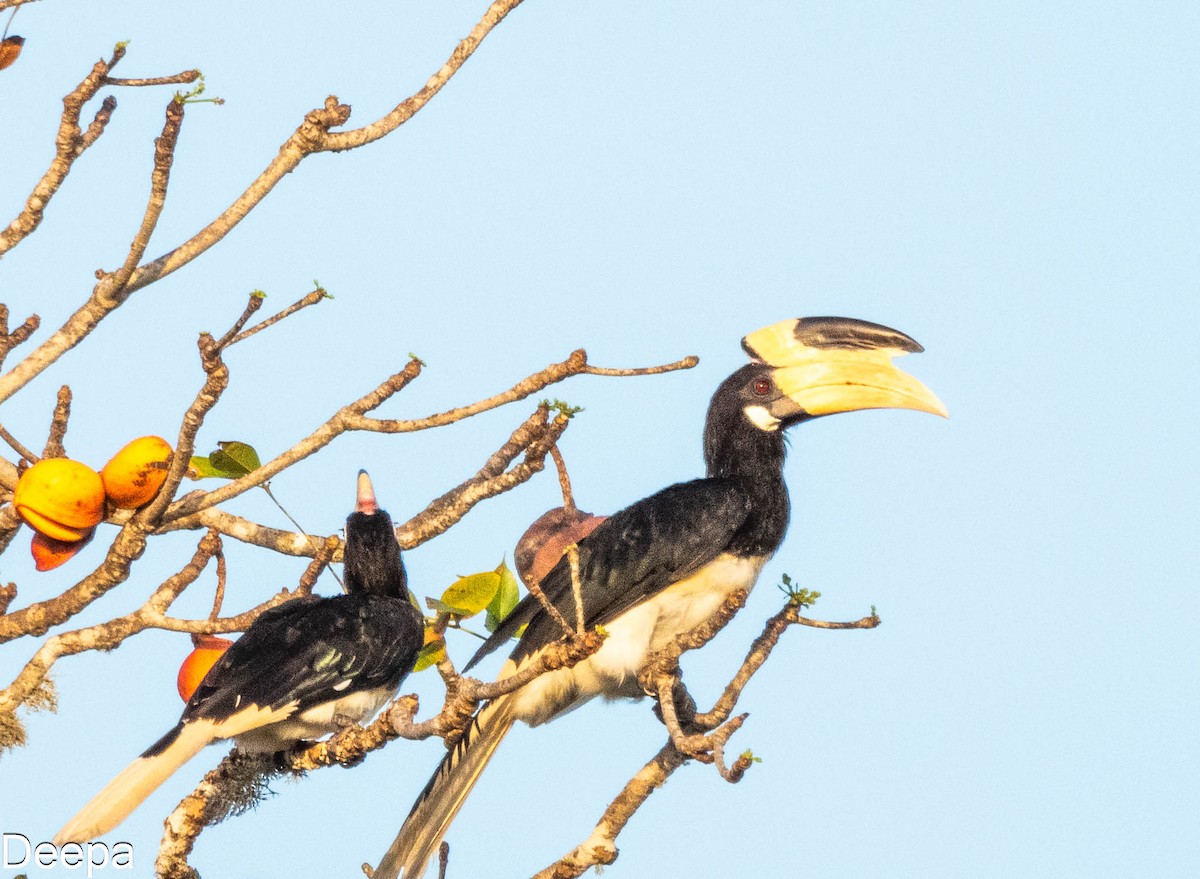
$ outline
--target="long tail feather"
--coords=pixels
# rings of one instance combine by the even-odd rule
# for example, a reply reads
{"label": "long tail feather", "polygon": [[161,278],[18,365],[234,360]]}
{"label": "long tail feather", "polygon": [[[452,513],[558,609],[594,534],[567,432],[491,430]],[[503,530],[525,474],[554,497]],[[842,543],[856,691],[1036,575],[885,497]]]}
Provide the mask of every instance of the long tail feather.
{"label": "long tail feather", "polygon": [[210,721],[203,720],[179,725],[119,774],[69,821],[55,836],[54,844],[60,846],[69,842],[81,843],[102,836],[117,826],[166,779],[212,740],[214,724]]}
{"label": "long tail feather", "polygon": [[459,743],[450,750],[421,794],[388,851],[374,872],[374,879],[419,879],[459,810],[505,735],[514,723],[512,696],[505,696],[485,705],[477,715]]}

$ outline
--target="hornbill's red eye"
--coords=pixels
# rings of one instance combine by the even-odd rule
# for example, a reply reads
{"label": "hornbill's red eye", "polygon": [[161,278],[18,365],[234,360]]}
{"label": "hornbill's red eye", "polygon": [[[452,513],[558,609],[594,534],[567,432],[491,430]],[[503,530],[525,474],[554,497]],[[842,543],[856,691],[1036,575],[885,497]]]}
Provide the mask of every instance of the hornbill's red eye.
{"label": "hornbill's red eye", "polygon": [[753,392],[759,396],[765,396],[772,390],[772,384],[770,380],[766,378],[759,378],[753,382]]}

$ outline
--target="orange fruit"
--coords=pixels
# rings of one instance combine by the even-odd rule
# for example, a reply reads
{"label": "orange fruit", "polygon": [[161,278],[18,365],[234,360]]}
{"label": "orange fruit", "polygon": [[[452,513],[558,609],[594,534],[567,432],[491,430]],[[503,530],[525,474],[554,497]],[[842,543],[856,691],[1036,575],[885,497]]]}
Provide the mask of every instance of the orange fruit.
{"label": "orange fruit", "polygon": [[26,523],[47,537],[62,541],[77,541],[83,539],[103,519],[105,503],[104,485],[98,473],[81,463],[65,458],[46,458],[31,466],[20,478],[13,496],[13,504],[18,514]]}
{"label": "orange fruit", "polygon": [[134,509],[144,505],[154,498],[165,480],[173,455],[173,450],[167,441],[157,436],[144,436],[130,442],[114,455],[100,472],[108,499],[114,506],[124,509]]}
{"label": "orange fruit", "polygon": [[198,635],[193,638],[195,646],[192,652],[186,657],[179,670],[177,678],[177,686],[180,697],[187,703],[211,668],[224,653],[235,642],[213,635]]}
{"label": "orange fruit", "polygon": [[68,541],[58,540],[47,536],[40,532],[35,531],[31,543],[31,552],[35,562],[36,570],[40,572],[48,571],[58,567],[66,562],[91,541],[94,531],[93,527],[83,539]]}
{"label": "orange fruit", "polygon": [[20,54],[25,41],[24,37],[15,36],[9,36],[0,41],[0,70],[6,69],[16,61]]}

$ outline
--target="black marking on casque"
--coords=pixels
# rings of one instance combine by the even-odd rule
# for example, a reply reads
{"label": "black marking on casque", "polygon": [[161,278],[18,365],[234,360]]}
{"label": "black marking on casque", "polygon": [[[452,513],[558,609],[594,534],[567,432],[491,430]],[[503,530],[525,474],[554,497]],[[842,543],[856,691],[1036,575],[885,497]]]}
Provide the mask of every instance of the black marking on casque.
{"label": "black marking on casque", "polygon": [[[798,318],[795,323],[794,336],[800,344],[813,348],[833,348],[867,350],[886,348],[897,349],[911,353],[919,353],[924,350],[921,345],[905,333],[886,326],[858,319],[830,316]],[[758,358],[758,353],[750,349],[743,339],[743,347],[750,356]]]}

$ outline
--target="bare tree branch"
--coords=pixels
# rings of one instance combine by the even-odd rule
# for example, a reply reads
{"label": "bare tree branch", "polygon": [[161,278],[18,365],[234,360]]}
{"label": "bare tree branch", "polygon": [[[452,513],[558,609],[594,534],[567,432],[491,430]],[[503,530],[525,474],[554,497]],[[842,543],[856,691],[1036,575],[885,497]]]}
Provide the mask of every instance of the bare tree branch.
{"label": "bare tree branch", "polygon": [[200,71],[193,69],[173,75],[147,78],[126,78],[104,77],[104,85],[124,87],[140,87],[179,84],[190,84],[201,78]]}
{"label": "bare tree branch", "polygon": [[236,344],[288,317],[298,311],[310,306],[317,304],[325,299],[330,298],[327,292],[319,286],[296,302],[271,317],[264,320],[249,329],[239,333],[229,341],[229,345]]}
{"label": "bare tree branch", "polygon": [[[0,717],[0,728],[14,726],[16,710],[43,686],[52,667],[60,658],[92,650],[113,650],[131,636],[147,629],[156,629],[196,634],[212,634],[244,631],[265,611],[302,595],[310,594],[317,578],[328,562],[339,542],[337,538],[328,538],[317,557],[308,565],[294,590],[283,589],[264,602],[240,614],[223,618],[210,617],[202,620],[186,620],[168,616],[167,611],[180,594],[198,578],[211,558],[221,556],[221,540],[215,532],[209,531],[201,540],[193,557],[181,571],[165,580],[140,608],[123,616],[98,624],[52,636],[46,640],[9,686],[0,692],[0,716],[10,715],[6,721]],[[0,740],[0,752],[15,742]]]}
{"label": "bare tree branch", "polygon": [[353,149],[384,137],[406,122],[422,108],[452,77],[475,51],[485,38],[523,0],[495,0],[472,30],[470,34],[457,45],[450,57],[419,91],[399,104],[385,116],[370,125],[357,129],[336,133],[327,133],[319,149],[334,151]]}
{"label": "bare tree branch", "polygon": [[30,315],[16,330],[9,331],[9,310],[7,305],[0,303],[0,367],[11,350],[25,342],[40,327],[40,317],[36,314]]}
{"label": "bare tree branch", "polygon": [[[24,460],[31,464],[36,463],[40,458],[34,453],[18,441],[7,429],[0,425],[0,438],[7,444]],[[16,476],[16,469],[14,468],[13,472],[14,484]]]}
{"label": "bare tree branch", "polygon": [[[671,735],[667,743],[632,777],[605,810],[589,837],[558,861],[534,875],[533,879],[574,879],[593,867],[614,863],[617,855],[616,839],[633,815],[672,773],[691,758],[716,763],[721,776],[732,783],[739,781],[754,759],[747,753],[738,757],[731,766],[725,767],[722,753],[730,736],[740,728],[746,714],[727,720],[741,692],[757,669],[763,665],[785,629],[796,624],[835,629],[873,628],[880,623],[876,615],[846,623],[829,623],[800,616],[801,605],[793,600],[767,621],[760,636],[755,640],[743,664],[711,711],[695,715],[685,722],[675,716],[675,707],[685,692],[678,678],[678,660],[682,653],[705,645],[729,620],[745,602],[745,591],[733,593],[711,618],[689,632],[683,634],[649,660],[639,677],[649,691],[658,695],[661,713]],[[698,728],[715,729],[708,737],[688,735],[683,727],[690,724]],[[701,738],[711,758],[705,759],[703,750],[695,748]]]}
{"label": "bare tree branch", "polygon": [[219,359],[205,357],[206,345],[211,345],[211,337],[202,336],[200,342],[202,361],[207,374],[205,383],[184,416],[175,451],[175,456],[162,490],[154,501],[125,520],[100,566],[58,597],[39,602],[0,618],[0,643],[25,635],[43,635],[50,627],[60,624],[127,579],[132,564],[144,551],[148,536],[154,531],[163,509],[182,476],[193,448],[195,435],[208,411],[214,406],[228,383],[228,370]]}
{"label": "bare tree branch", "polygon": [[115,273],[105,274],[101,277],[104,293],[96,296],[97,302],[109,309],[117,307],[126,296],[125,286],[145,252],[165,204],[171,168],[184,116],[184,102],[172,98],[167,104],[162,134],[156,139],[151,180],[151,191],[141,224],[135,235],[124,263]]}
{"label": "bare tree branch", "polygon": [[72,395],[69,386],[63,385],[58,391],[55,408],[53,412],[47,441],[43,451],[43,457],[65,457],[64,439],[67,431],[72,399]]}
{"label": "bare tree branch", "polygon": [[98,60],[84,80],[64,100],[64,108],[56,141],[56,154],[50,166],[29,197],[21,214],[0,233],[0,258],[39,226],[47,205],[59,189],[75,161],[98,137],[116,105],[115,98],[108,98],[94,121],[99,127],[94,136],[86,139],[80,127],[80,118],[83,108],[98,92],[109,72],[124,57],[125,48],[118,45],[109,61]]}
{"label": "bare tree branch", "polygon": [[[88,300],[53,334],[0,379],[0,402],[4,401],[86,337],[108,314],[121,305],[131,292],[128,282],[144,252],[163,207],[172,159],[183,117],[183,103],[173,99],[168,104],[163,132],[156,142],[150,196],[142,222],[122,268],[112,273],[98,273],[99,280]],[[0,234],[0,257],[32,232],[40,224],[45,205],[61,185],[76,158],[102,134],[116,106],[116,99],[109,95],[86,132],[79,130],[79,115],[83,105],[106,83],[108,73],[125,55],[125,47],[119,43],[110,62],[99,61],[81,85],[64,100],[65,109],[58,139],[58,154],[47,174],[34,190],[22,215]]]}

